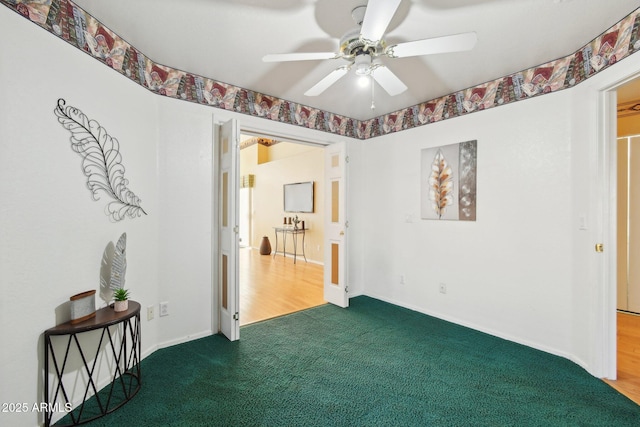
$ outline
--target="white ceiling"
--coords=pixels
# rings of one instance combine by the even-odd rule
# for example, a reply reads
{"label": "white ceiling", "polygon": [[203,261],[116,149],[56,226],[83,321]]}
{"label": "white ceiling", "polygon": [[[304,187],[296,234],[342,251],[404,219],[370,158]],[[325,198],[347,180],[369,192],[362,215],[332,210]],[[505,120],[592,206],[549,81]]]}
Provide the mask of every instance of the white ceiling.
{"label": "white ceiling", "polygon": [[234,85],[361,120],[392,112],[559,58],[573,53],[640,6],[637,0],[403,0],[387,32],[387,44],[472,31],[477,32],[478,42],[472,51],[410,58],[386,59],[385,63],[410,89],[391,98],[379,86],[375,88],[376,110],[371,110],[371,88],[359,88],[354,74],[349,74],[317,97],[304,96],[304,92],[345,61],[340,59],[334,60],[276,63],[262,63],[262,57],[269,53],[337,51],[339,38],[354,26],[350,11],[367,0],[109,0],[75,0],[76,3],[155,62]]}

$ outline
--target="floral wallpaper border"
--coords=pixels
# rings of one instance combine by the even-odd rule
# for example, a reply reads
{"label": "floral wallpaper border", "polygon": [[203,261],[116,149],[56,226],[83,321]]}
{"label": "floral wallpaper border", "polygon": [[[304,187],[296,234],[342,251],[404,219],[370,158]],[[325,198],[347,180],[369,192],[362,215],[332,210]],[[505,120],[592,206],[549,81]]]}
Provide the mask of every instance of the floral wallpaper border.
{"label": "floral wallpaper border", "polygon": [[1,3],[53,34],[104,63],[115,70],[157,94],[298,126],[358,139],[367,139],[413,128],[569,88],[640,50],[640,7],[599,36],[571,55],[469,88],[368,120],[358,120],[278,98],[165,66],[154,62],[82,9],[69,0],[0,0]]}

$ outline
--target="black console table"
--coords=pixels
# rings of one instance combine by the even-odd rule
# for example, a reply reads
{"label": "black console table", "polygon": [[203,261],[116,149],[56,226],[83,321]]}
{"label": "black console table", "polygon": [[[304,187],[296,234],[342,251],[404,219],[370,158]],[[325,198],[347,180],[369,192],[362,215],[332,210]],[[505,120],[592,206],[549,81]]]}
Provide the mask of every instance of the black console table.
{"label": "black console table", "polygon": [[[80,369],[87,374],[87,382],[82,403],[67,415],[71,421],[70,425],[78,425],[94,420],[114,411],[126,403],[139,391],[141,384],[140,358],[141,352],[140,304],[130,300],[128,310],[121,312],[115,312],[112,306],[97,310],[95,316],[82,322],[73,324],[68,322],[44,331],[44,397],[48,412],[45,413],[45,426],[50,426],[53,413],[49,411],[57,405],[73,404],[63,381],[65,369],[69,363],[69,352],[74,343],[84,366]],[[96,375],[96,367],[101,352],[110,349],[113,360],[108,363],[112,367],[111,382],[99,393]],[[97,330],[101,331],[99,342],[96,348],[84,348],[78,338],[79,334]],[[67,338],[64,355],[57,353],[51,339],[57,336],[61,339]],[[91,390],[97,406],[97,416],[95,410],[90,410],[85,407]],[[51,364],[53,368],[54,380],[50,391],[49,376]],[[67,386],[74,389],[78,384],[74,383]],[[85,351],[93,358],[86,358]]]}

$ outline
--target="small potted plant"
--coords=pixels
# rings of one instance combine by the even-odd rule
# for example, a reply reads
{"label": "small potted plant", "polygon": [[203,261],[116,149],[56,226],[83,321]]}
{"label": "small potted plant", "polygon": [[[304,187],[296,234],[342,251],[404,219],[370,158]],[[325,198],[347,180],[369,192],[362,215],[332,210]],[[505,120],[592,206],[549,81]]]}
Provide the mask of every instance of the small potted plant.
{"label": "small potted plant", "polygon": [[114,291],[113,297],[114,295],[114,310],[117,312],[127,311],[128,307],[129,290],[123,288],[119,288]]}

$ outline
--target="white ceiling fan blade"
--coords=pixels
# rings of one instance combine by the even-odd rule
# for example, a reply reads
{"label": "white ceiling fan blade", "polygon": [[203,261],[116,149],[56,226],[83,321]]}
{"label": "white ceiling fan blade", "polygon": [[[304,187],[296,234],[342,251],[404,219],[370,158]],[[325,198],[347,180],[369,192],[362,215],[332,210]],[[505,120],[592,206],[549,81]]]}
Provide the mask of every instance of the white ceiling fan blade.
{"label": "white ceiling fan blade", "polygon": [[313,60],[334,59],[338,57],[335,52],[315,52],[311,53],[295,53],[273,54],[269,54],[262,57],[263,62],[281,62],[296,61]]}
{"label": "white ceiling fan blade", "polygon": [[472,49],[475,45],[477,41],[477,36],[475,32],[469,32],[460,34],[419,40],[393,45],[385,49],[385,53],[390,57],[399,58],[423,55],[443,53],[463,51]]}
{"label": "white ceiling fan blade", "polygon": [[369,0],[367,6],[360,34],[363,39],[373,42],[377,42],[382,39],[383,36],[401,1],[402,0]]}
{"label": "white ceiling fan blade", "polygon": [[319,95],[347,73],[350,67],[348,66],[343,66],[333,71],[321,80],[315,85],[304,93],[304,95],[309,96],[315,96]]}
{"label": "white ceiling fan blade", "polygon": [[385,66],[379,66],[373,71],[372,75],[375,80],[390,96],[394,96],[399,94],[407,90],[407,86],[393,73]]}

